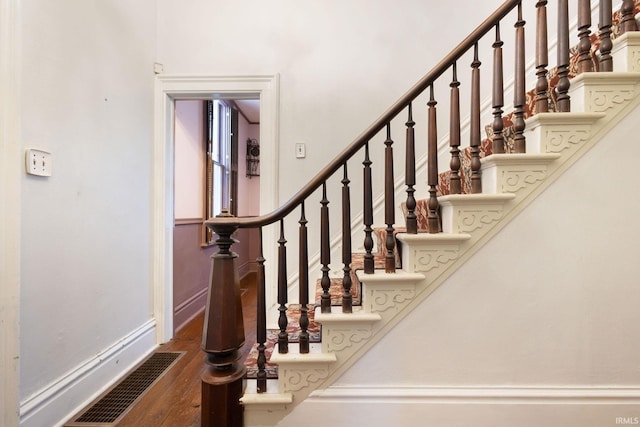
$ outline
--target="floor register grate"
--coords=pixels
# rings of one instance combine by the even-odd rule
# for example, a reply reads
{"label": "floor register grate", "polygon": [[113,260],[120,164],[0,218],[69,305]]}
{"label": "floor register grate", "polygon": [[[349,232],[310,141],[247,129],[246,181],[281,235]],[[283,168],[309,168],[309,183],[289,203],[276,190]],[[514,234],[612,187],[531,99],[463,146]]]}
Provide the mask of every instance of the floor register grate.
{"label": "floor register grate", "polygon": [[124,416],[133,405],[158,380],[185,352],[156,352],[143,362],[107,392],[93,402],[85,409],[64,425],[66,427],[113,426]]}

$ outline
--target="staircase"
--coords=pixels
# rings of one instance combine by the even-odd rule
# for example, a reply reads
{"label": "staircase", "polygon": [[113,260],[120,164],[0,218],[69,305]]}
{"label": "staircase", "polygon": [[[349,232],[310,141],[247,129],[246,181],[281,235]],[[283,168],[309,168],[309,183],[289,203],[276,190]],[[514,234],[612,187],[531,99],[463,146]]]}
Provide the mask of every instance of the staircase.
{"label": "staircase", "polygon": [[[429,199],[412,201],[415,177],[407,179],[407,202],[403,202],[408,227],[395,227],[394,205],[385,204],[385,229],[382,233],[373,233],[370,215],[364,214],[365,231],[370,239],[373,234],[380,235],[378,262],[374,262],[373,243],[365,241],[364,270],[356,269],[352,257],[344,266],[345,277],[357,276],[352,285],[361,287],[358,304],[315,306],[314,321],[322,325],[321,342],[308,344],[308,351],[300,348],[306,344],[279,342],[269,361],[278,365],[278,379],[266,380],[266,386],[249,380],[241,398],[246,426],[275,426],[297,406],[310,396],[328,388],[488,242],[502,230],[561,175],[590,150],[640,103],[640,33],[628,31],[613,40],[611,52],[614,72],[581,72],[573,77],[567,94],[571,101],[571,112],[541,112],[539,106],[539,86],[528,97],[537,108],[525,108],[525,102],[516,103],[513,123],[502,116],[502,102],[496,101],[494,89],[492,136],[487,144],[478,142],[462,152],[471,162],[461,169],[458,146],[452,143],[454,172],[439,173],[435,178],[433,170],[437,171],[437,160],[430,150]],[[512,124],[516,140],[520,132],[526,141],[526,152],[504,143],[505,150],[496,150],[495,139],[504,139],[508,124]],[[292,207],[300,205],[312,190],[327,181],[324,177],[313,182],[293,199]],[[327,240],[322,242],[323,285],[320,294],[328,294]],[[222,227],[248,226],[237,219],[208,221],[219,235]],[[449,194],[451,176],[461,175],[462,182],[460,194]],[[490,20],[500,19],[520,2],[507,2]],[[481,192],[472,192],[471,177],[481,175]],[[406,140],[411,140],[412,119],[410,106]],[[541,64],[536,75],[546,80],[546,64]],[[382,127],[378,126],[375,130],[365,131],[362,140],[366,141]],[[542,17],[546,2],[537,2],[538,17]],[[282,296],[279,300],[282,315],[286,310],[286,299]],[[306,223],[303,206],[300,224],[306,234]],[[474,157],[481,160],[479,170],[473,170]],[[307,296],[301,293],[300,300],[306,311]],[[279,284],[286,295],[286,275]],[[493,49],[500,50],[499,31]],[[435,144],[437,136],[429,134],[429,144]],[[524,132],[517,121],[526,117]],[[543,87],[545,105],[551,97]],[[395,115],[399,109],[392,106],[388,115]],[[376,269],[367,271],[367,258],[371,268],[375,263]],[[452,101],[457,87],[452,83]],[[365,187],[368,149],[365,158]],[[332,173],[340,167],[326,167]],[[578,59],[581,53],[576,51],[572,57]],[[383,117],[381,123],[389,123],[389,118]],[[623,21],[618,11],[617,24]],[[344,152],[351,156],[355,148]],[[285,353],[278,346],[287,345]],[[281,250],[286,241],[281,237]],[[537,39],[546,47],[546,40]],[[286,330],[286,321],[279,326]],[[264,343],[259,331],[258,341]],[[600,40],[591,39],[598,46]]]}
{"label": "staircase", "polygon": [[[270,384],[269,393],[259,394],[249,386],[242,400],[245,407],[245,425],[274,425],[294,407],[315,390],[327,387],[344,372],[382,336],[401,320],[486,242],[497,233],[531,201],[586,152],[622,118],[640,104],[640,69],[631,72],[603,75],[599,73],[581,75],[573,81],[572,99],[585,98],[584,104],[573,104],[584,112],[538,114],[527,121],[526,137],[531,154],[499,154],[489,156],[482,162],[483,194],[441,196],[443,234],[397,234],[402,246],[402,270],[392,273],[377,271],[374,275],[358,274],[362,287],[362,306],[354,309],[353,314],[343,314],[334,306],[331,314],[315,313],[315,320],[322,325],[322,344],[317,344],[308,355],[299,354],[294,347],[286,354],[273,353],[271,360],[279,365],[279,379]],[[605,104],[598,101],[600,94],[608,94]]]}

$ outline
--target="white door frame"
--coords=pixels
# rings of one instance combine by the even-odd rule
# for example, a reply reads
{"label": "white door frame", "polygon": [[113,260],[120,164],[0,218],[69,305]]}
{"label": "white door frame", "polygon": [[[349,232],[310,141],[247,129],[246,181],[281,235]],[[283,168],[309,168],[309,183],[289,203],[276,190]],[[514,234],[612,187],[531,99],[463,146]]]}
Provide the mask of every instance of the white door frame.
{"label": "white door frame", "polygon": [[[260,188],[260,214],[272,212],[278,205],[278,146],[279,116],[279,75],[259,76],[200,76],[158,75],[156,80],[154,118],[152,224],[153,262],[152,266],[153,314],[156,321],[156,335],[158,344],[168,341],[173,335],[173,238],[174,216],[173,186],[174,170],[174,121],[175,99],[202,99],[212,94],[223,94],[239,98],[250,96],[260,97],[260,161],[261,165]],[[276,241],[272,227],[266,227],[263,236],[266,241]],[[272,259],[269,248],[265,246],[265,258]],[[267,288],[267,302],[272,298]],[[268,270],[267,277],[271,277]]]}

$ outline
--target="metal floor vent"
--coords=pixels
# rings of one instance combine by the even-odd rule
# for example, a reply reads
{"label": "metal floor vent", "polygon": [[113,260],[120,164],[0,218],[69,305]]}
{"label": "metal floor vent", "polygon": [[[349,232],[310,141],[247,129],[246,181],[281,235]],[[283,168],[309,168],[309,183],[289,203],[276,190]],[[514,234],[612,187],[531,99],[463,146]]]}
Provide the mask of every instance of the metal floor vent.
{"label": "metal floor vent", "polygon": [[185,352],[156,352],[143,362],[123,379],[95,401],[89,407],[65,424],[65,427],[114,426],[156,381],[182,356]]}

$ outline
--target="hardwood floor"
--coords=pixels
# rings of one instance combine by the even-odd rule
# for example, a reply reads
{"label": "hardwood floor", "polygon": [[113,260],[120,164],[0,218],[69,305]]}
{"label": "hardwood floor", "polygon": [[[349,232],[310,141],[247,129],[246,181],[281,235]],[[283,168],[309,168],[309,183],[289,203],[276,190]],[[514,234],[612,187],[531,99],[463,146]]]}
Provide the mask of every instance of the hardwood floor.
{"label": "hardwood floor", "polygon": [[[204,353],[200,348],[204,313],[201,313],[180,330],[171,341],[159,347],[157,351],[182,351],[186,352],[178,361],[146,394],[125,416],[117,425],[121,427],[193,427],[200,426],[201,386],[200,375],[204,366]],[[242,297],[246,341],[241,353],[243,362],[256,339],[256,298],[255,275],[250,275],[241,282],[241,288],[246,289]]]}

